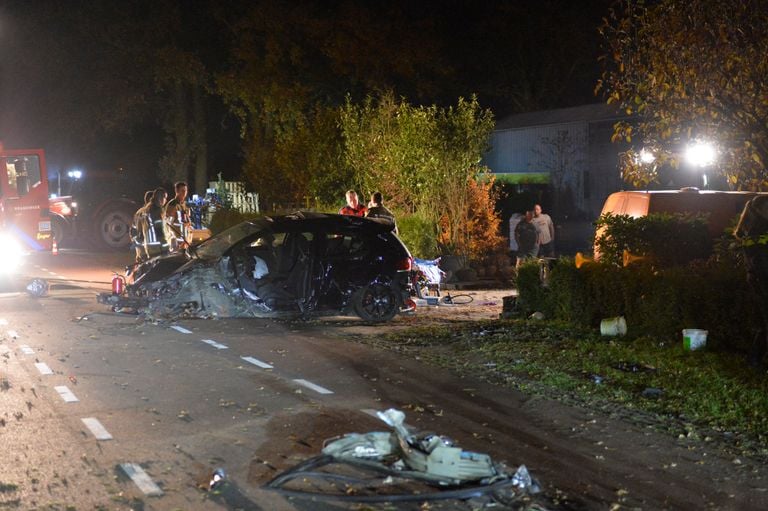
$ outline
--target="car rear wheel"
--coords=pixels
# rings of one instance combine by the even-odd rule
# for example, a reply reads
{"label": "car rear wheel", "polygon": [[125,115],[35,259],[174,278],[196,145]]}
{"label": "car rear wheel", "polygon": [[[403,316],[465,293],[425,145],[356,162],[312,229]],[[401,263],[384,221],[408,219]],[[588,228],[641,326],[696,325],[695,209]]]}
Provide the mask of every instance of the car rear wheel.
{"label": "car rear wheel", "polygon": [[385,322],[390,320],[397,314],[399,307],[397,296],[393,289],[390,285],[379,283],[371,283],[360,289],[356,294],[354,304],[354,309],[358,316],[366,321],[375,322]]}

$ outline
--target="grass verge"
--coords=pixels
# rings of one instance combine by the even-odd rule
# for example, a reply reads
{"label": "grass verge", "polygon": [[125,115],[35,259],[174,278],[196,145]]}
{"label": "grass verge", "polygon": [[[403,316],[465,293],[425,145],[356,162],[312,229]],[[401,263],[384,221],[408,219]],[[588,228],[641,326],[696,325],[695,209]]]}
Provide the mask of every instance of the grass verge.
{"label": "grass verge", "polygon": [[646,337],[631,340],[608,338],[562,323],[519,320],[503,320],[420,327],[367,339],[367,343],[409,354],[464,375],[473,374],[493,383],[515,387],[527,392],[595,407],[630,418],[651,422],[681,437],[708,441],[721,440],[745,454],[768,456],[768,376],[749,369],[742,358],[730,354],[701,350],[693,352],[684,351],[681,343],[669,344]]}

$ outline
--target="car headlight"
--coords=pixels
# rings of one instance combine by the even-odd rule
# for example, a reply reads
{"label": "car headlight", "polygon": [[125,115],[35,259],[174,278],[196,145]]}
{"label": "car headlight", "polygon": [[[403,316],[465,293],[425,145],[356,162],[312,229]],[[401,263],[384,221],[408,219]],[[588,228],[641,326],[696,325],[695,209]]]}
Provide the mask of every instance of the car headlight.
{"label": "car headlight", "polygon": [[12,273],[18,269],[21,265],[23,253],[23,249],[19,242],[8,234],[0,233],[0,274],[7,274]]}

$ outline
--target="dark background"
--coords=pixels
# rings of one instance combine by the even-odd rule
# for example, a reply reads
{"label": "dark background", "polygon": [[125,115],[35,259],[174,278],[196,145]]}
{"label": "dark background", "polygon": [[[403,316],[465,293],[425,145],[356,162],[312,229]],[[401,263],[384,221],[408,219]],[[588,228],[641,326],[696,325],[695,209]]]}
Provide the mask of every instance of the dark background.
{"label": "dark background", "polygon": [[[263,74],[283,74],[274,84],[299,84],[326,104],[340,103],[348,92],[354,99],[389,88],[413,103],[446,105],[473,94],[499,118],[518,112],[568,106],[600,101],[592,92],[599,73],[600,38],[596,30],[609,6],[609,1],[530,1],[504,2],[448,0],[442,1],[332,2],[142,1],[69,1],[30,0],[0,2],[0,138],[8,148],[43,147],[48,153],[49,175],[77,167],[89,174],[115,175],[150,185],[158,180],[158,162],[169,152],[170,84],[199,76],[204,84],[208,177],[239,178],[242,154],[239,121],[217,91],[218,79],[243,72],[243,54],[266,63],[276,48],[299,48],[263,67]],[[241,24],[244,19],[258,20],[263,33]],[[317,52],[318,41],[330,43]]]}

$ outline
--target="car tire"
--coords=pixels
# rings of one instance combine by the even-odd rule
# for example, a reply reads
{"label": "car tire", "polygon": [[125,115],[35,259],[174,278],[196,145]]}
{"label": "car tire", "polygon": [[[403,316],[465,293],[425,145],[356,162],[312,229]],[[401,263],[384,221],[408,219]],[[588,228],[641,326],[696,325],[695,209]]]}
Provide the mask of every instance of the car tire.
{"label": "car tire", "polygon": [[365,286],[356,292],[354,299],[354,309],[357,315],[365,321],[374,322],[385,322],[390,320],[399,312],[399,307],[397,295],[391,285],[375,282]]}

